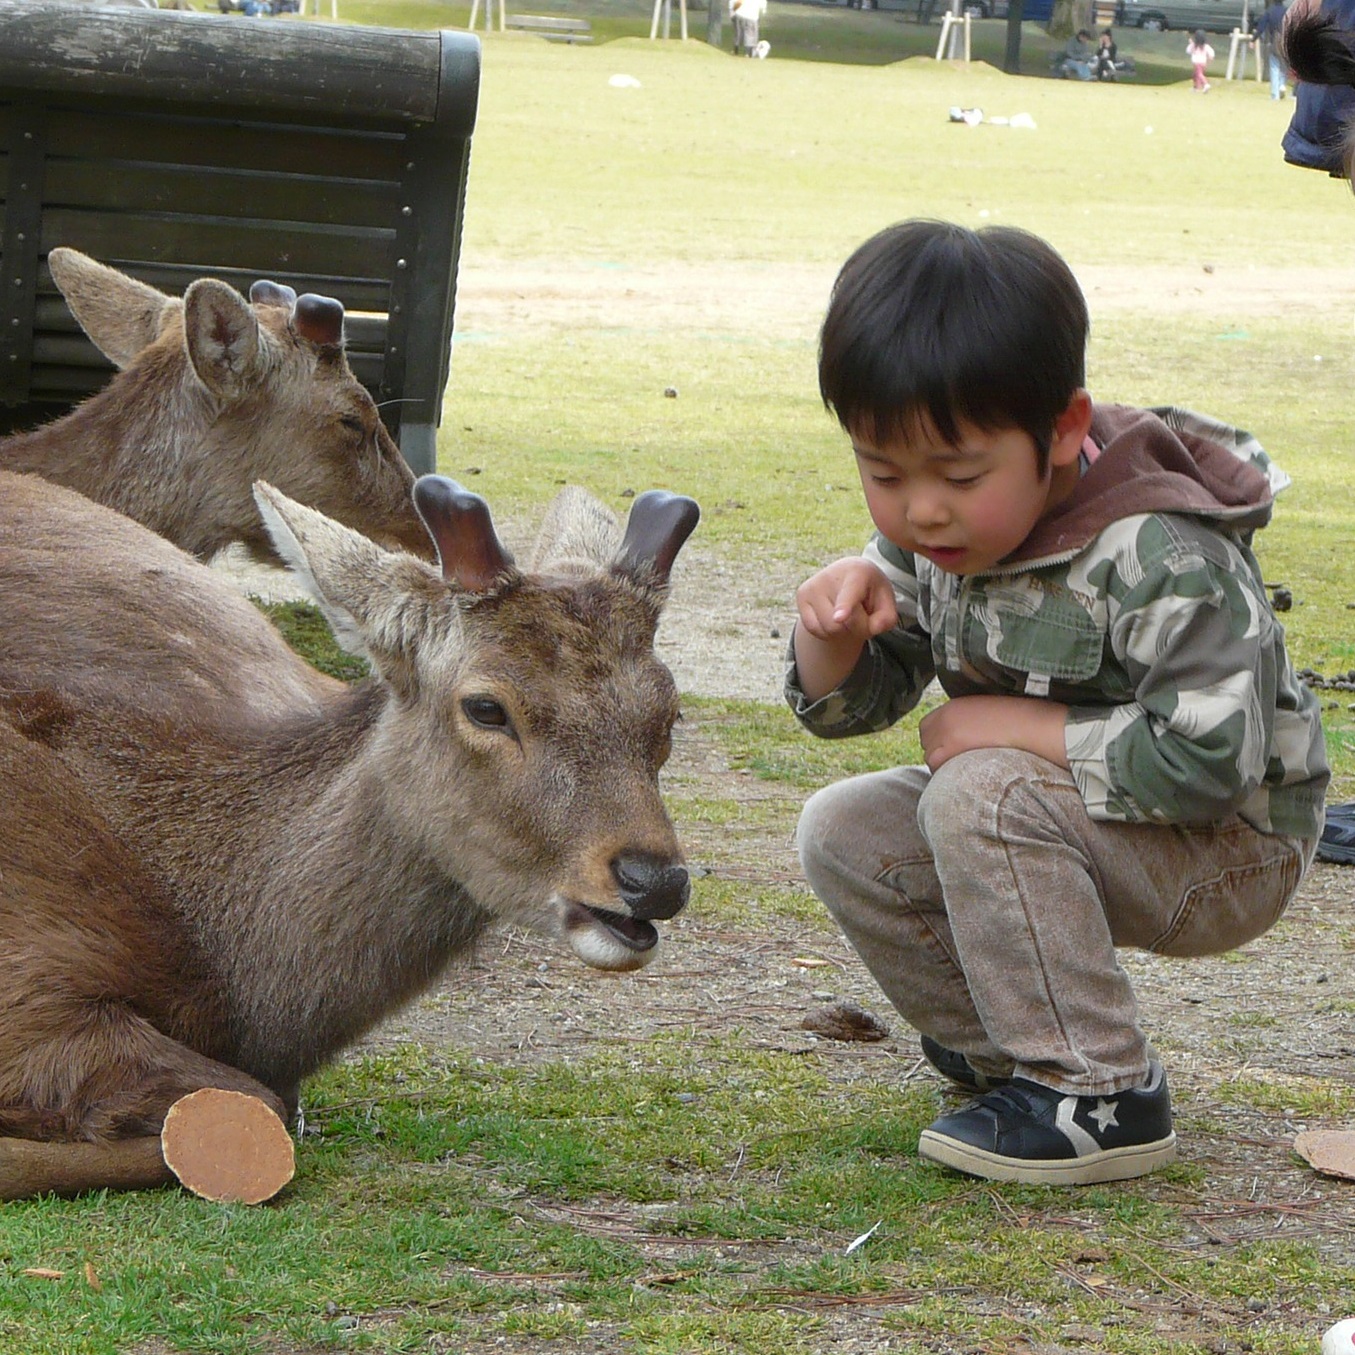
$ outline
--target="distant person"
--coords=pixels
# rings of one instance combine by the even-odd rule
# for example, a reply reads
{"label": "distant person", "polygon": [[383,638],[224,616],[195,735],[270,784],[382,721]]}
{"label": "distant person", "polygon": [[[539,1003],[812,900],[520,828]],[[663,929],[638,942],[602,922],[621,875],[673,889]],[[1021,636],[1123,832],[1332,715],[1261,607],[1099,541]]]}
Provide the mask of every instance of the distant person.
{"label": "distant person", "polygon": [[1282,47],[1282,35],[1287,9],[1286,0],[1274,0],[1255,21],[1254,36],[1267,56],[1271,100],[1277,101],[1286,96],[1286,65]]}
{"label": "distant person", "polygon": [[1074,78],[1088,81],[1092,79],[1097,58],[1096,52],[1092,45],[1091,32],[1081,28],[1067,43],[1062,54],[1057,73],[1063,78]]}
{"label": "distant person", "polygon": [[916,725],[925,765],[889,766],[892,742],[877,751],[886,766],[818,790],[803,809],[796,840],[806,877],[940,1073],[978,1098],[922,1132],[919,1155],[984,1178],[1065,1186],[1138,1177],[1171,1161],[1175,1146],[1168,1086],[1116,948],[1183,957],[1222,954],[1268,931],[1293,899],[1318,843],[1329,776],[1318,698],[1297,677],[1250,541],[1274,506],[1264,453],[1250,436],[1199,416],[1094,402],[1084,384],[1088,307],[1072,271],[1046,242],[1019,229],[906,220],[865,242],[839,271],[819,338],[819,392],[847,435],[875,533],[863,553],[832,561],[800,586],[785,692],[796,719],[825,739],[879,733],[909,713],[937,681],[944,695]]}
{"label": "distant person", "polygon": [[1319,169],[1335,175],[1350,178],[1349,136],[1355,121],[1355,18],[1355,0],[1324,0],[1320,7],[1295,2],[1286,19],[1283,37],[1284,56],[1296,77],[1293,116],[1281,142],[1285,160],[1298,166]]}
{"label": "distant person", "polygon": [[1204,30],[1197,28],[1188,42],[1186,50],[1192,64],[1193,89],[1197,92],[1206,93],[1210,87],[1206,74],[1207,65],[1214,59],[1215,51],[1208,42]]}
{"label": "distant person", "polygon": [[759,24],[767,9],[767,0],[730,0],[729,12],[733,23],[735,39],[734,54],[752,57],[759,42]]}
{"label": "distant person", "polygon": [[1117,72],[1117,59],[1118,49],[1111,28],[1106,28],[1100,35],[1095,55],[1094,73],[1097,80],[1115,80]]}

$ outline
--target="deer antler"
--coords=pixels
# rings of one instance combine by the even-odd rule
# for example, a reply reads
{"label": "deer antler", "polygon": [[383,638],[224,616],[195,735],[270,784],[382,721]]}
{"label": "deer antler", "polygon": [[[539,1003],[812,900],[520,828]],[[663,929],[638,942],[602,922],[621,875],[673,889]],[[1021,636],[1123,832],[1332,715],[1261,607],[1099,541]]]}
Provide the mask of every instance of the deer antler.
{"label": "deer antler", "polygon": [[290,310],[296,305],[297,293],[289,286],[271,281],[261,279],[252,284],[248,295],[251,303],[267,305],[284,306]]}
{"label": "deer antler", "polygon": [[293,326],[300,336],[316,344],[329,345],[340,345],[343,341],[344,308],[341,302],[333,298],[307,293],[297,298],[293,312]]}
{"label": "deer antler", "polygon": [[614,567],[624,573],[635,575],[648,570],[661,586],[667,583],[677,554],[699,521],[700,507],[694,500],[662,490],[651,490],[640,495],[633,502]]}
{"label": "deer antler", "polygon": [[414,503],[436,546],[444,580],[470,592],[485,593],[515,569],[514,560],[497,538],[487,502],[447,477],[427,475],[416,480],[413,491]]}

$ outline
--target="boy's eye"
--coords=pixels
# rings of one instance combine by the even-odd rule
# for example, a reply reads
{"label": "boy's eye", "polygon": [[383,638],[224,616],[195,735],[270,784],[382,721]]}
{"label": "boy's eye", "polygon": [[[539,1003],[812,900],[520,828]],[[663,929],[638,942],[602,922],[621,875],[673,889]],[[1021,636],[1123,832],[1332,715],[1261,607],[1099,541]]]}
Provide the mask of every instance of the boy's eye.
{"label": "boy's eye", "polygon": [[966,477],[947,477],[947,483],[955,487],[963,488],[977,484],[981,477],[977,475]]}

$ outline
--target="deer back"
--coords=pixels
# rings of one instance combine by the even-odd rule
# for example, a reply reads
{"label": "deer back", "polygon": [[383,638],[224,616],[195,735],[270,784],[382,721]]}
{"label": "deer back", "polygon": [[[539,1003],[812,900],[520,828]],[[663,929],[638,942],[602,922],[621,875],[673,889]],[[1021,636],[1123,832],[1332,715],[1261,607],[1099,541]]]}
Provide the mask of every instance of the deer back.
{"label": "deer back", "polygon": [[317,672],[290,650],[267,619],[220,576],[158,536],[74,492],[37,477],[0,472],[0,585],[4,591],[0,632],[0,701],[29,710],[28,718],[58,719],[58,709],[129,711],[152,709],[158,718],[190,727],[206,723],[235,724],[320,709],[342,689],[342,684]]}

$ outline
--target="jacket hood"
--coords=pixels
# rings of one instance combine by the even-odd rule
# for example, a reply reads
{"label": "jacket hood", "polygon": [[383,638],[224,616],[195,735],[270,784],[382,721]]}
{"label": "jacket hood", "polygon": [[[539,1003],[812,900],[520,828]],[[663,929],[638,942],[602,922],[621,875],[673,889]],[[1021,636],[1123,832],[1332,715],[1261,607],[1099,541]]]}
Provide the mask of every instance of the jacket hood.
{"label": "jacket hood", "polygon": [[1113,522],[1145,513],[1176,513],[1203,517],[1241,537],[1267,524],[1274,503],[1265,455],[1248,435],[1183,411],[1156,411],[1117,405],[1095,405],[1090,436],[1102,452],[1085,473],[1071,496],[1038,522],[1026,540],[998,568],[1078,551]]}

